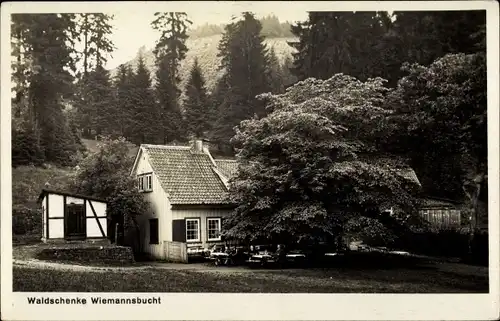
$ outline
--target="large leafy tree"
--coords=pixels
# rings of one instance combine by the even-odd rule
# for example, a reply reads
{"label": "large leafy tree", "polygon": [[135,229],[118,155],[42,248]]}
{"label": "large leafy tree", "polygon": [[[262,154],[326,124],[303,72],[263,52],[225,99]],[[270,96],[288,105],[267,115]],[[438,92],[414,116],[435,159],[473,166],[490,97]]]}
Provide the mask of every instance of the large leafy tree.
{"label": "large leafy tree", "polygon": [[182,140],[185,136],[183,131],[182,118],[179,99],[181,91],[179,88],[180,79],[179,74],[179,66],[181,61],[185,59],[187,50],[185,43],[188,37],[187,33],[187,29],[191,22],[187,17],[186,13],[180,12],[171,12],[159,13],[155,13],[155,19],[151,24],[154,29],[161,32],[160,38],[157,42],[154,51],[157,66],[156,79],[156,94],[159,100],[163,143]]}
{"label": "large leafy tree", "polygon": [[238,157],[241,163],[238,177],[232,182],[231,199],[238,205],[234,213],[227,221],[225,235],[243,239],[265,238],[269,237],[284,240],[318,239],[331,240],[347,233],[349,224],[362,218],[369,221],[383,222],[380,212],[392,206],[395,212],[395,222],[403,223],[407,219],[406,214],[413,213],[415,206],[414,192],[418,191],[418,184],[403,174],[406,169],[404,162],[380,153],[376,149],[372,134],[378,130],[378,123],[392,111],[383,108],[386,91],[381,78],[362,82],[348,76],[338,74],[327,80],[308,79],[296,84],[280,95],[266,94],[261,96],[270,112],[265,118],[242,121],[233,140],[238,149]]}
{"label": "large leafy tree", "polygon": [[142,194],[138,191],[135,179],[130,176],[130,169],[134,160],[130,155],[129,150],[129,143],[122,139],[116,140],[105,139],[100,142],[99,151],[90,155],[83,160],[71,187],[75,192],[91,196],[102,198],[108,200],[108,216],[109,220],[108,229],[108,234],[113,240],[116,224],[119,224],[119,231],[125,232],[125,244],[131,245],[136,249],[140,249],[139,226],[140,216],[149,209],[149,203],[144,199]]}
{"label": "large leafy tree", "polygon": [[392,98],[396,112],[387,121],[392,129],[380,142],[382,148],[410,156],[415,167],[419,173],[427,193],[461,200],[468,196],[474,209],[473,226],[477,222],[478,201],[486,202],[486,189],[487,159],[487,118],[486,67],[485,52],[475,54],[450,54],[438,59],[428,66],[416,64],[405,64],[405,70],[409,74],[400,80]]}
{"label": "large leafy tree", "polygon": [[192,67],[186,88],[186,99],[184,102],[184,107],[186,123],[188,128],[189,134],[197,138],[204,138],[209,128],[209,122],[212,111],[209,107],[209,101],[205,85],[205,81],[203,76],[197,59],[196,58]]}
{"label": "large leafy tree", "polygon": [[252,13],[244,12],[240,20],[236,20],[225,26],[225,32],[219,44],[219,57],[221,57],[221,63],[219,68],[226,73],[220,84],[225,96],[218,107],[219,115],[216,121],[212,135],[214,140],[221,145],[229,146],[229,140],[234,134],[233,128],[243,120],[252,117],[256,114],[261,116],[265,114],[264,106],[255,97],[259,94],[270,91],[271,87],[267,72],[268,58],[263,36],[261,34],[262,26]]}

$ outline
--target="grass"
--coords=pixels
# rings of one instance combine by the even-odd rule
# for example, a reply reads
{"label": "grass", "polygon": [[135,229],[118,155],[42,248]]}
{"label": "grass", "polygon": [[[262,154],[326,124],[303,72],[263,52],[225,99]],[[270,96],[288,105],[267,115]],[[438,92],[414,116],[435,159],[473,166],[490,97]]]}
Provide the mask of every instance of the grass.
{"label": "grass", "polygon": [[254,271],[242,270],[238,272],[224,271],[223,266],[219,269],[199,270],[166,269],[156,266],[140,270],[76,271],[45,269],[39,269],[28,267],[14,267],[14,291],[73,292],[235,292],[258,293],[488,293],[488,268],[472,266],[462,264],[422,262],[414,265],[386,268],[378,266],[340,266],[328,268],[321,268],[263,271]]}

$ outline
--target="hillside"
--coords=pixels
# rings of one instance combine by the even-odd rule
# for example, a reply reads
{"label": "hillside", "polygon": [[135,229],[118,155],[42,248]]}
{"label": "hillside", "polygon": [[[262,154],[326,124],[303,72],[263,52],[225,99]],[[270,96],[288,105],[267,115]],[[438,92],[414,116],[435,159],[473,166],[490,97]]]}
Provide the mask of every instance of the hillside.
{"label": "hillside", "polygon": [[[191,39],[187,40],[188,51],[185,59],[181,64],[180,68],[181,88],[184,88],[191,66],[197,57],[207,83],[207,87],[210,91],[214,86],[221,74],[218,70],[220,60],[217,56],[219,42],[222,36],[220,35]],[[267,47],[274,49],[281,63],[284,61],[287,56],[291,56],[294,49],[287,44],[287,41],[293,40],[293,38],[270,38],[265,40]],[[144,54],[146,65],[153,76],[156,69],[154,60],[154,55],[152,51],[146,51]],[[137,67],[138,57],[133,60],[125,63],[128,66]],[[110,71],[113,78],[116,74],[117,70],[116,68]]]}

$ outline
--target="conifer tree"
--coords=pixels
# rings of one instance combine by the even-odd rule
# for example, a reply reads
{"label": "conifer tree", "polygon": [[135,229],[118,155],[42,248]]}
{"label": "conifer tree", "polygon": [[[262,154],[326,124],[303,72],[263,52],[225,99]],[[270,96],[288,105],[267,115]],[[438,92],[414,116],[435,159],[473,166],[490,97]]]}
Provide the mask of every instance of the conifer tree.
{"label": "conifer tree", "polygon": [[268,57],[269,61],[267,70],[272,92],[275,93],[281,93],[285,90],[284,83],[284,77],[283,70],[275,51],[273,47],[269,51]]}
{"label": "conifer tree", "polygon": [[180,108],[179,98],[181,92],[179,88],[180,78],[178,72],[180,62],[185,59],[187,49],[185,42],[188,37],[187,32],[187,27],[192,22],[188,20],[186,14],[182,12],[168,12],[162,13],[156,12],[155,19],[151,24],[154,29],[161,32],[160,38],[157,42],[154,51],[157,66],[155,90],[159,103],[161,126],[161,136],[164,143],[175,141],[183,140],[185,135],[182,116]]}
{"label": "conifer tree", "polygon": [[160,117],[154,95],[150,73],[145,64],[143,55],[140,52],[138,59],[138,63],[136,71],[131,83],[130,91],[131,95],[130,100],[133,107],[131,114],[132,114],[133,121],[130,125],[131,129],[131,141],[136,144],[147,143],[158,143],[158,134],[160,131],[160,123],[158,120]]}
{"label": "conifer tree", "polygon": [[186,98],[184,102],[184,107],[186,123],[190,135],[194,136],[196,138],[204,138],[208,129],[211,111],[210,109],[208,97],[206,92],[205,81],[203,76],[197,59],[196,58],[191,69],[189,78],[186,87]]}
{"label": "conifer tree", "polygon": [[212,139],[222,146],[228,146],[230,138],[234,135],[234,126],[238,125],[242,120],[250,118],[256,115],[261,116],[265,114],[265,109],[263,104],[255,98],[258,94],[270,91],[271,87],[267,71],[268,62],[267,51],[261,31],[261,25],[252,13],[244,12],[240,20],[234,22],[225,26],[225,32],[219,44],[219,56],[221,60],[220,70],[223,70],[226,74],[223,81],[225,96],[221,104],[217,107],[219,112],[212,135]]}
{"label": "conifer tree", "polygon": [[114,115],[115,119],[112,123],[113,125],[113,132],[120,136],[130,139],[130,129],[133,119],[133,105],[131,99],[131,87],[134,74],[131,67],[122,64],[118,68],[118,72],[114,82],[114,101],[115,111]]}
{"label": "conifer tree", "polygon": [[23,118],[19,123],[24,125],[17,129],[26,135],[33,136],[31,148],[37,151],[39,161],[46,161],[67,164],[77,148],[73,136],[70,132],[66,118],[63,112],[64,102],[73,95],[73,75],[75,71],[74,48],[74,36],[76,30],[73,14],[21,14],[12,16],[13,31],[12,40],[17,56],[13,64],[14,69],[13,80],[17,85],[16,92],[16,98],[21,98],[19,102],[25,101],[20,106],[25,110],[19,110],[18,115]]}

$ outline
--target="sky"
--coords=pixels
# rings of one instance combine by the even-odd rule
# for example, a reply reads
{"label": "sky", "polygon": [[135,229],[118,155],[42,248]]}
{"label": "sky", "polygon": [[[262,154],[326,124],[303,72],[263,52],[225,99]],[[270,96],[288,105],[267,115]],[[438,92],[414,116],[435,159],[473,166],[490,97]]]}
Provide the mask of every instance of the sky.
{"label": "sky", "polygon": [[[123,63],[133,59],[142,45],[151,50],[159,36],[159,33],[152,29],[150,25],[154,17],[154,11],[137,11],[123,10],[125,11],[108,12],[114,15],[114,29],[111,38],[114,43],[116,48],[112,57],[109,58],[106,67],[112,69]],[[246,2],[240,3],[235,2],[228,4],[207,6],[200,10],[185,10],[194,27],[207,23],[212,24],[224,24],[230,22],[233,15],[239,16],[244,11],[251,11],[259,18],[271,14],[276,15],[281,22],[288,21],[292,22],[299,21],[304,21],[307,17],[307,3],[303,3],[293,4],[294,10],[283,10],[283,3],[263,2],[255,2],[250,6]],[[192,3],[196,5],[197,1]],[[164,11],[168,11],[167,7]]]}

